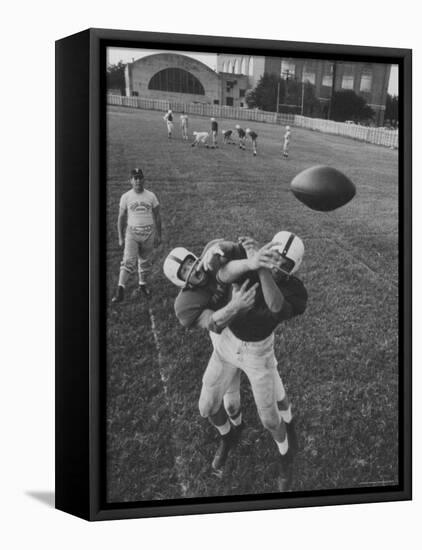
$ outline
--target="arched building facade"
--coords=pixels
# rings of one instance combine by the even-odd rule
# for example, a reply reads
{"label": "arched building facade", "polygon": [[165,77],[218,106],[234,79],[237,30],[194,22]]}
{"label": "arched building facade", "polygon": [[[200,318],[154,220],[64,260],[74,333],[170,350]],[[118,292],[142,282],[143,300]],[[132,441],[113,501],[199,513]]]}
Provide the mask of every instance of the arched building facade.
{"label": "arched building facade", "polygon": [[147,98],[161,99],[183,103],[205,103],[236,106],[244,106],[244,98],[246,90],[247,78],[233,78],[233,73],[221,74],[214,71],[202,62],[187,56],[175,53],[162,53],[146,56],[126,65],[125,76],[126,95]]}

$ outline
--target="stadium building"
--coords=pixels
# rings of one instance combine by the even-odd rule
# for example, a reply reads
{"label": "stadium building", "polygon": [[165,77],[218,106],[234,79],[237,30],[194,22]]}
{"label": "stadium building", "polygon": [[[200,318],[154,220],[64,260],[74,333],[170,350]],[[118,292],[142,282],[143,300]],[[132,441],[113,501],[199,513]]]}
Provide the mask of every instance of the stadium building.
{"label": "stadium building", "polygon": [[[391,65],[382,64],[305,59],[248,56],[240,54],[236,55],[218,54],[217,59],[217,70],[219,74],[232,74],[234,78],[248,77],[248,89],[254,88],[264,73],[280,76],[287,81],[294,80],[300,83],[308,82],[315,86],[315,96],[321,104],[321,118],[327,118],[329,113],[329,105],[332,91],[352,90],[364,98],[366,102],[375,112],[375,123],[379,126],[383,125],[385,109],[390,75]],[[283,104],[281,97],[280,107],[293,107],[288,104]],[[297,105],[299,112],[301,106]]]}
{"label": "stadium building", "polygon": [[161,53],[147,56],[126,65],[125,72],[126,96],[139,96],[145,98],[156,98],[183,103],[206,103],[218,105],[229,105],[235,107],[246,107],[245,100],[246,91],[249,85],[249,81],[247,75],[236,75],[230,72],[226,74],[216,72],[203,63],[191,57],[175,53]]}
{"label": "stadium building", "polygon": [[[193,58],[177,53],[160,53],[147,56],[126,65],[125,72],[126,95],[147,98],[157,98],[180,103],[204,103],[237,107],[247,107],[245,99],[247,91],[255,88],[264,73],[280,76],[287,82],[295,80],[299,84],[309,83],[313,85],[315,96],[319,103],[319,112],[311,114],[325,119],[329,117],[330,99],[333,91],[350,90],[363,97],[367,104],[375,111],[375,123],[379,126],[383,125],[391,65],[382,64],[289,58],[217,54],[217,71],[213,70],[205,64]],[[280,110],[303,114],[303,93],[301,105],[290,105],[286,98],[280,97]]]}

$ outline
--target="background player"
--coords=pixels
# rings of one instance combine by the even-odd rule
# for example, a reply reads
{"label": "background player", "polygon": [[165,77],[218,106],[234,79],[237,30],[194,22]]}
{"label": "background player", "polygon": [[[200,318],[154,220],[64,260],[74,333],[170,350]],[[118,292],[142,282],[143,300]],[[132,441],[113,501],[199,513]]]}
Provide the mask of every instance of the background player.
{"label": "background player", "polygon": [[218,131],[218,124],[215,118],[211,118],[211,130],[212,142],[212,146],[213,148],[217,148],[218,147],[217,143]]}
{"label": "background player", "polygon": [[182,133],[182,139],[187,140],[188,140],[188,116],[184,111],[180,116],[181,127]]}
{"label": "background player", "polygon": [[284,158],[288,158],[289,148],[291,132],[290,130],[290,126],[286,126],[286,131],[284,135],[283,148],[283,149],[282,153]]}
{"label": "background player", "polygon": [[199,132],[195,131],[194,130],[193,135],[195,139],[191,145],[193,147],[197,146],[201,143],[205,145],[208,149],[209,145],[208,144],[209,132]]}
{"label": "background player", "polygon": [[252,142],[253,151],[253,155],[256,156],[257,154],[257,142],[258,134],[249,128],[246,129],[246,134],[251,138]]}
{"label": "background player", "polygon": [[235,143],[232,139],[233,130],[222,130],[223,139],[223,143],[226,144],[235,144]]}
{"label": "background player", "polygon": [[237,131],[239,140],[239,148],[245,150],[245,143],[246,133],[244,129],[239,126],[241,125],[236,125],[236,127],[235,127]]}
{"label": "background player", "polygon": [[[141,169],[137,168],[131,171],[130,182],[133,188],[122,195],[120,200],[117,226],[118,232],[119,246],[124,248],[123,261],[122,259],[117,290],[112,300],[114,302],[123,301],[125,288],[130,276],[135,272],[138,263],[139,275],[139,291],[148,297],[149,291],[146,285],[147,276],[151,268],[151,261],[153,249],[161,243],[161,219],[159,202],[155,194],[144,188],[144,176]],[[127,222],[125,234],[123,239],[125,221]]]}
{"label": "background player", "polygon": [[168,138],[171,139],[172,135],[173,127],[173,115],[172,110],[169,109],[167,113],[164,115],[163,119],[165,120],[167,127],[168,134]]}

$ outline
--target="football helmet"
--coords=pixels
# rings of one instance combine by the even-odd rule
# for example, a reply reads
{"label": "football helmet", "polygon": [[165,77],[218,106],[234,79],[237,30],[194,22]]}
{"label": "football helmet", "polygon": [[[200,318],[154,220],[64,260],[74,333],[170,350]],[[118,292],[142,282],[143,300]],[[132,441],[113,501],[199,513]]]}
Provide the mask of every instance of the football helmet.
{"label": "football helmet", "polygon": [[282,231],[275,234],[271,242],[272,243],[271,250],[276,250],[284,259],[284,264],[278,269],[286,275],[292,275],[298,270],[302,262],[304,254],[304,245],[302,240],[297,236],[295,234],[288,231]]}
{"label": "football helmet", "polygon": [[[190,275],[198,260],[196,256],[184,247],[177,247],[170,252],[164,262],[163,269],[165,276],[174,284],[180,288],[185,288]],[[181,267],[188,258],[193,259],[192,267],[185,280],[183,280],[180,276]]]}

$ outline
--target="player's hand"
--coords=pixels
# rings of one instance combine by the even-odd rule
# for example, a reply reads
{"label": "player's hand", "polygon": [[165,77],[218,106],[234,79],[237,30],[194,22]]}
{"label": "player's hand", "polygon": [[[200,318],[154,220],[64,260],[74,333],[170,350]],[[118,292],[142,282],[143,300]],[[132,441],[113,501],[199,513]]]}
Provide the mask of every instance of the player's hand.
{"label": "player's hand", "polygon": [[250,237],[246,236],[240,236],[238,240],[239,242],[245,250],[247,255],[247,257],[249,257],[259,250],[259,246],[258,242],[254,239]]}
{"label": "player's hand", "polygon": [[271,250],[272,242],[268,243],[260,248],[257,241],[249,237],[241,237],[239,240],[246,252],[247,256],[249,269],[254,271],[262,268],[271,269],[275,266],[277,258],[275,252]]}
{"label": "player's hand", "polygon": [[215,244],[208,249],[205,253],[203,257],[199,262],[198,269],[202,269],[205,271],[216,271],[220,265],[220,258],[224,256],[224,253],[219,245]]}
{"label": "player's hand", "polygon": [[249,288],[247,288],[249,284],[249,279],[247,279],[241,286],[235,283],[233,286],[231,302],[232,304],[238,312],[246,313],[248,311],[252,308],[254,304],[257,287],[259,286],[259,283],[255,283]]}

